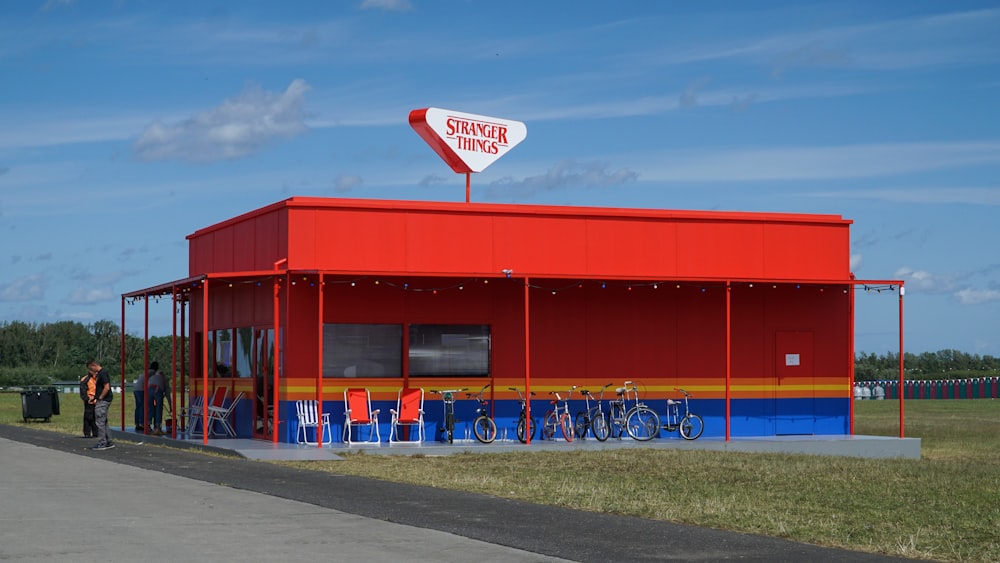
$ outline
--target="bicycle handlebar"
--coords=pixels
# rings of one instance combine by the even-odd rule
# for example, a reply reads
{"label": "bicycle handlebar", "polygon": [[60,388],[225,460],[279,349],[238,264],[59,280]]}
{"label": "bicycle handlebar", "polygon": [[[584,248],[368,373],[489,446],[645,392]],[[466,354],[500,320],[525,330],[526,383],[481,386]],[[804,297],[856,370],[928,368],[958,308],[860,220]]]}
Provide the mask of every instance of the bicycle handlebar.
{"label": "bicycle handlebar", "polygon": [[[513,387],[508,387],[509,390],[517,392],[523,400],[524,394],[519,388]],[[530,396],[535,396],[536,394],[533,390],[531,393],[530,391]]]}
{"label": "bicycle handlebar", "polygon": [[467,386],[466,388],[453,389],[445,390],[431,390],[428,392],[435,394],[442,394],[440,395],[448,394],[452,394],[468,390]]}

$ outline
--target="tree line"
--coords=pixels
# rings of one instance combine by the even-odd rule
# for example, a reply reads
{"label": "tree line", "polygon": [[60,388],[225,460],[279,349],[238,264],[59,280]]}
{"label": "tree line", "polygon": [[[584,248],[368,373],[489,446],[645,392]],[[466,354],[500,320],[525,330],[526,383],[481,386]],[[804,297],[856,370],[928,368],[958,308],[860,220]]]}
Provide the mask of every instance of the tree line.
{"label": "tree line", "polygon": [[[912,380],[963,379],[1000,376],[1000,358],[989,355],[970,354],[952,349],[947,349],[936,352],[925,352],[918,354],[904,353],[905,379]],[[855,379],[859,381],[888,380],[897,380],[899,376],[899,354],[890,352],[883,355],[862,352],[855,356]]]}
{"label": "tree line", "polygon": [[[111,321],[102,320],[89,324],[72,321],[63,321],[52,323],[0,322],[0,386],[46,385],[54,381],[75,381],[86,372],[85,362],[94,358],[114,376],[121,373],[121,331],[119,325]],[[126,334],[125,343],[126,374],[130,380],[136,377],[144,370],[144,342],[141,336]],[[149,338],[150,361],[157,360],[165,369],[169,364],[172,352],[171,336],[159,336]]]}
{"label": "tree line", "polygon": [[[95,358],[113,374],[121,374],[121,328],[113,321],[101,320],[91,324],[69,321],[50,323],[0,322],[0,386],[43,385],[53,382],[78,379],[84,372],[86,360]],[[936,352],[904,353],[906,379],[956,379],[1000,376],[1000,358],[948,349]],[[899,353],[876,354],[860,352],[855,359],[855,379],[861,381],[898,379]],[[144,370],[144,345],[142,337],[126,334],[125,347],[126,372],[132,379]],[[149,337],[150,360],[158,360],[165,368],[169,363],[172,352],[171,336]]]}

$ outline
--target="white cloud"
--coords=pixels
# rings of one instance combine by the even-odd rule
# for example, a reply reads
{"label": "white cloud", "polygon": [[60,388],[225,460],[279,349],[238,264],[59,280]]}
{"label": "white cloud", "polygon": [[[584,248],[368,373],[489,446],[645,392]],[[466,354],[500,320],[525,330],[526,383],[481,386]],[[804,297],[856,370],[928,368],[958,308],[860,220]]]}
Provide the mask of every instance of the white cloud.
{"label": "white cloud", "polygon": [[901,267],[895,272],[894,277],[904,280],[906,288],[929,293],[948,293],[954,291],[955,287],[955,280],[954,276],[943,276],[933,274],[924,270],[914,270],[908,267]]}
{"label": "white cloud", "polygon": [[44,276],[37,274],[22,276],[7,284],[0,284],[0,301],[30,301],[43,299],[45,294],[46,280]]}
{"label": "white cloud", "polygon": [[341,194],[349,192],[363,183],[363,179],[359,176],[353,175],[339,175],[334,181],[334,188],[336,193]]}
{"label": "white cloud", "polygon": [[[755,149],[715,150],[676,150],[640,155],[643,179],[649,181],[696,182],[733,181],[760,181],[881,177],[971,165],[1000,163],[1000,141],[979,142],[867,144],[820,147],[774,147]],[[995,190],[983,189],[984,193],[995,194]],[[967,192],[978,195],[982,193],[974,189]],[[826,195],[822,193],[802,195]]]}
{"label": "white cloud", "polygon": [[235,98],[228,99],[220,106],[178,123],[170,125],[157,121],[147,127],[134,145],[135,155],[144,160],[177,159],[198,162],[210,162],[243,157],[256,151],[266,144],[277,139],[295,137],[308,129],[303,121],[304,95],[310,88],[303,79],[295,79],[283,93],[278,94],[251,87]]}
{"label": "white cloud", "polygon": [[979,289],[968,288],[957,291],[955,294],[960,303],[967,305],[973,305],[996,301],[1000,301],[1000,290],[990,289]]}
{"label": "white cloud", "polygon": [[408,11],[412,10],[412,6],[409,0],[363,0],[359,9],[363,10],[372,9],[387,11]]}
{"label": "white cloud", "polygon": [[565,160],[556,164],[545,174],[527,177],[519,180],[507,177],[490,183],[486,191],[487,199],[531,196],[538,193],[551,191],[570,186],[577,188],[607,187],[637,180],[638,174],[626,168],[608,172],[606,163],[588,162],[581,163],[571,160]]}
{"label": "white cloud", "polygon": [[855,271],[861,267],[863,263],[863,254],[852,254],[850,257],[850,263],[849,267],[852,272]]}
{"label": "white cloud", "polygon": [[869,199],[903,203],[946,204],[1000,205],[1000,188],[975,188],[942,187],[938,188],[917,188],[862,190],[808,193],[803,195],[814,197],[829,197],[859,199]]}
{"label": "white cloud", "polygon": [[78,305],[87,305],[116,300],[118,296],[113,293],[110,287],[81,288],[74,289],[65,299],[64,302],[69,304]]}

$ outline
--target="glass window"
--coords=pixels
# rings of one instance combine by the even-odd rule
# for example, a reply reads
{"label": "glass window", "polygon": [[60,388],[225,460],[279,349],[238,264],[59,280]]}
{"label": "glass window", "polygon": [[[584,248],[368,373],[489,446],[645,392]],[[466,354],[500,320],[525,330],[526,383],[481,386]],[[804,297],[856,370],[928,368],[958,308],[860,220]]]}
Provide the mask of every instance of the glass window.
{"label": "glass window", "polygon": [[416,377],[429,376],[490,376],[490,325],[464,325],[416,324],[410,326],[409,359],[410,376]]}
{"label": "glass window", "polygon": [[323,325],[323,377],[374,377],[397,378],[402,377],[402,326],[391,324],[356,324],[337,323]]}
{"label": "glass window", "polygon": [[236,355],[235,362],[235,372],[232,376],[248,378],[252,376],[253,362],[253,331],[252,327],[242,327],[236,329],[235,351]]}
{"label": "glass window", "polygon": [[215,330],[215,373],[217,377],[232,377],[232,360],[233,356],[232,337],[232,331],[228,329]]}

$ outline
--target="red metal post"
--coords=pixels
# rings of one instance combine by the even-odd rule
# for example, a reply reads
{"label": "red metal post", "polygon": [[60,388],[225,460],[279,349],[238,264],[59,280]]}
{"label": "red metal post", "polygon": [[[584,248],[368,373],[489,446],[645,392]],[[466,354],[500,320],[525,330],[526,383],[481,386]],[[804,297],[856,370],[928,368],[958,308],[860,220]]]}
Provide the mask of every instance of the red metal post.
{"label": "red metal post", "polygon": [[[272,414],[272,442],[278,443],[278,392],[280,353],[280,308],[279,304],[280,288],[280,277],[275,274],[273,289],[273,303],[274,349],[273,370],[271,390],[271,399],[270,403]],[[275,263],[276,270],[281,261]]]}
{"label": "red metal post", "polygon": [[208,409],[210,402],[208,390],[209,370],[209,357],[208,342],[209,320],[209,280],[206,276],[202,281],[202,394],[203,400],[202,405],[202,424],[203,444],[207,445],[209,437],[208,416]]}
{"label": "red metal post", "polygon": [[530,312],[529,299],[530,279],[526,276],[524,279],[524,327],[525,349],[524,353],[525,371],[525,432],[526,444],[531,445],[531,435],[534,430],[531,426],[530,399],[531,394],[530,387]]}
{"label": "red metal post", "polygon": [[848,360],[849,382],[848,394],[849,402],[849,432],[852,437],[855,433],[855,408],[853,395],[855,383],[855,350],[854,346],[855,332],[855,286],[849,286],[849,289],[845,290],[849,292],[849,356]]}
{"label": "red metal post", "polygon": [[728,280],[726,283],[726,330],[725,351],[726,371],[725,394],[725,440],[730,442],[731,432],[731,368],[732,364],[731,351],[731,284]]}
{"label": "red metal post", "polygon": [[[176,287],[173,287],[171,291],[172,321],[171,360],[171,399],[170,404],[176,408],[177,388],[177,331],[178,327],[177,322],[177,298]],[[177,418],[176,413],[171,413],[174,420],[170,426],[170,434],[172,438],[176,438]]]}
{"label": "red metal post", "polygon": [[[125,298],[122,298],[121,307],[121,329],[120,340],[121,372],[121,387],[124,396],[124,394],[126,379],[126,356],[125,352],[126,348],[125,341]],[[122,400],[122,405],[120,418],[121,420],[121,430],[124,431],[125,425],[125,410],[124,406],[125,402],[123,395]]]}
{"label": "red metal post", "polygon": [[904,424],[904,399],[905,393],[903,393],[905,376],[904,363],[904,342],[903,319],[903,298],[906,290],[900,282],[899,291],[899,384],[900,392],[899,415],[899,426],[900,438],[905,437]]}
{"label": "red metal post", "polygon": [[320,273],[317,286],[318,290],[318,357],[316,390],[317,408],[317,416],[318,416],[316,433],[317,447],[322,448],[322,438],[324,429],[323,424],[323,316],[323,294],[324,274]]}
{"label": "red metal post", "polygon": [[149,294],[143,295],[144,303],[144,349],[142,370],[145,375],[143,378],[143,434],[150,434],[149,426],[150,414],[149,385],[148,368],[150,363],[149,358]]}
{"label": "red metal post", "polygon": [[[180,312],[181,318],[180,324],[181,332],[181,346],[180,355],[182,359],[181,364],[181,375],[180,380],[182,389],[186,389],[187,375],[186,371],[187,363],[184,359],[186,358],[186,337],[187,333],[186,318],[186,301],[182,299]],[[184,412],[187,396],[187,391],[180,394],[180,407],[177,412]],[[186,428],[186,420],[181,416],[180,421],[182,429]],[[175,420],[175,426],[178,424]]]}
{"label": "red metal post", "polygon": [[466,203],[469,203],[471,199],[471,173],[467,172],[466,175]]}

